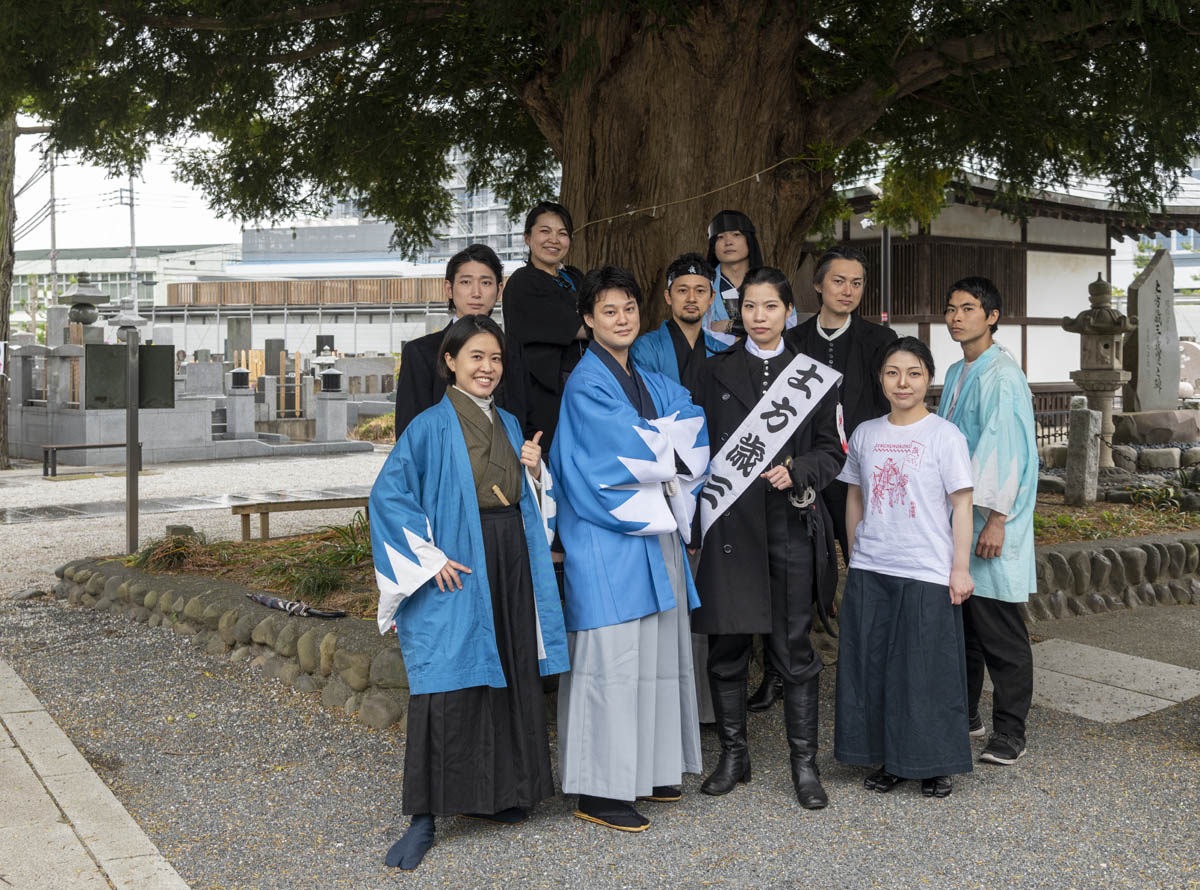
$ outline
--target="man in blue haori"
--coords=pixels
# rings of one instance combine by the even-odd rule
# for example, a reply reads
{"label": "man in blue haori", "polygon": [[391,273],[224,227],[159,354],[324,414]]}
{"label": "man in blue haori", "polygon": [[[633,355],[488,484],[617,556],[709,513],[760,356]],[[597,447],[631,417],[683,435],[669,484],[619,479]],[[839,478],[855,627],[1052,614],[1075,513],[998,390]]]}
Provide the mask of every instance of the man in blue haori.
{"label": "man in blue haori", "polygon": [[993,281],[978,276],[960,279],[949,290],[945,315],[951,337],[962,346],[964,358],[948,370],[937,414],[954,422],[966,437],[971,452],[974,487],[974,547],[969,568],[976,590],[963,605],[970,724],[973,737],[986,733],[978,711],[985,666],[993,681],[993,732],[980,757],[981,761],[1010,766],[1026,752],[1026,720],[1032,698],[1033,664],[1028,633],[1018,607],[1036,590],[1033,532],[1038,470],[1032,397],[1026,378],[1012,356],[992,339],[1001,314],[1001,297]]}
{"label": "man in blue haori", "polygon": [[576,817],[621,831],[643,831],[650,823],[634,807],[635,800],[678,801],[682,773],[699,773],[702,764],[688,610],[700,605],[684,552],[710,455],[704,418],[684,388],[660,374],[641,371],[629,355],[640,320],[640,289],[630,272],[608,265],[587,274],[580,290],[579,312],[592,333],[592,344],[566,381],[550,465],[562,495],[558,502],[558,529],[565,552],[565,614],[572,671],[561,679],[558,710],[560,774],[563,793],[580,795]]}

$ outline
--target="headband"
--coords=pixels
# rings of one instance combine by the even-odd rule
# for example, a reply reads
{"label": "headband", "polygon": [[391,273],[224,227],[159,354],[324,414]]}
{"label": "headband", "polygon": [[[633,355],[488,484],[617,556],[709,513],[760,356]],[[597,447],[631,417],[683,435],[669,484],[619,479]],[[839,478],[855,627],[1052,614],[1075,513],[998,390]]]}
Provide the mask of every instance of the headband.
{"label": "headband", "polygon": [[704,277],[704,272],[694,263],[688,265],[686,269],[682,270],[677,270],[672,273],[668,273],[667,281],[666,285],[668,290],[670,289],[676,279],[685,275],[699,275]]}

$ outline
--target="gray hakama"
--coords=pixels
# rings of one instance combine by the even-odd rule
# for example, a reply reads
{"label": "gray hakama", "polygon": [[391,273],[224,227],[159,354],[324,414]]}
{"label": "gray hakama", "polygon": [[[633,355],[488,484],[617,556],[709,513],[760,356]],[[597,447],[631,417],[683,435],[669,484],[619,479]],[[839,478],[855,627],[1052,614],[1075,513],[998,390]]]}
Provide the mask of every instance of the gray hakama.
{"label": "gray hakama", "polygon": [[690,627],[686,607],[685,565],[677,534],[658,536],[676,601],[684,605],[620,624],[567,634],[572,671],[561,676],[558,708],[560,773],[563,792],[628,801],[650,793],[655,786],[679,785],[683,773],[701,773],[702,765]]}
{"label": "gray hakama", "polygon": [[853,568],[849,570],[841,608],[836,690],[835,759],[847,764],[881,768],[909,780],[971,772],[972,759],[968,730],[965,657],[961,606],[951,605],[948,586]]}
{"label": "gray hakama", "polygon": [[[706,668],[708,660],[709,643],[708,634],[692,633],[692,661],[694,666],[699,666],[695,673],[699,720],[700,724],[712,724],[716,722],[711,689]],[[694,578],[699,561],[700,554],[698,549],[694,554],[688,554],[688,567]]]}

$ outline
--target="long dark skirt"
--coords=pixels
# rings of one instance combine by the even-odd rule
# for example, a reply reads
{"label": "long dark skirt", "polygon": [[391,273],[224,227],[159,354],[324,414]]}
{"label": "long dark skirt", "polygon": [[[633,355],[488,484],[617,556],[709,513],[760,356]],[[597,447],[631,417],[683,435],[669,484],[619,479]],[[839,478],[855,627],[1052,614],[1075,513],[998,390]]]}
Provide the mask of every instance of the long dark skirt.
{"label": "long dark skirt", "polygon": [[863,766],[879,766],[896,775],[912,779],[969,772],[972,768],[966,701],[966,671],[961,608],[950,603],[948,586],[851,568],[842,600],[836,687],[835,756],[840,762]]}
{"label": "long dark skirt", "polygon": [[521,514],[517,506],[480,511],[498,652],[507,683],[507,688],[474,687],[443,693],[412,695],[409,707],[402,808],[405,814],[495,813],[510,807],[528,808],[554,794],[542,686],[538,665],[535,602]]}

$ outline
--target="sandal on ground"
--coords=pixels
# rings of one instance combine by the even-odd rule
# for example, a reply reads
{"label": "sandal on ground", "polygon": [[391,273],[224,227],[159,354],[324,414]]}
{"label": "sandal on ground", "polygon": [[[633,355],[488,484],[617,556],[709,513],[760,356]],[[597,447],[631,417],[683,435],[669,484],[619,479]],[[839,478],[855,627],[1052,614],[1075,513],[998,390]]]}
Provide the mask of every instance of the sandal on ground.
{"label": "sandal on ground", "polygon": [[644,817],[628,802],[580,794],[578,808],[574,813],[575,817],[617,830],[629,832],[638,832],[646,830],[651,823]]}
{"label": "sandal on ground", "polygon": [[638,795],[637,801],[660,802],[675,802],[681,800],[682,796],[682,792],[680,788],[669,786],[654,786],[650,795]]}
{"label": "sandal on ground", "polygon": [[887,793],[906,780],[882,769],[880,769],[867,776],[864,782],[864,787],[879,793]]}
{"label": "sandal on ground", "polygon": [[938,776],[927,778],[921,780],[921,791],[923,796],[927,797],[944,798],[949,796],[952,792],[952,779],[948,776]]}

